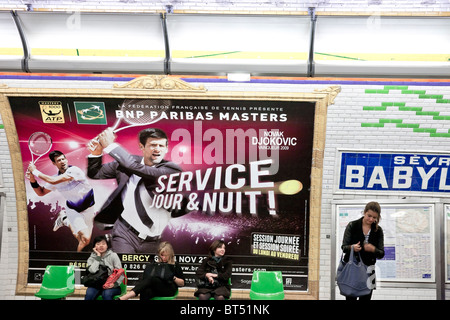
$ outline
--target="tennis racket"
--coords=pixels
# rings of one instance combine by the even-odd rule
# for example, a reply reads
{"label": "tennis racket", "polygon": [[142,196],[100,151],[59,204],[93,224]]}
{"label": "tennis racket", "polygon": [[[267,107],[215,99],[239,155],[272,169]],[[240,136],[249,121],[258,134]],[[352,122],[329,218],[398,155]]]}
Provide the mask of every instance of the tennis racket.
{"label": "tennis racket", "polygon": [[[31,163],[35,163],[44,155],[48,152],[49,152],[52,146],[52,141],[51,136],[44,132],[35,132],[29,137],[28,144],[29,148],[32,158]],[[34,157],[37,156],[36,160]]]}
{"label": "tennis racket", "polygon": [[[120,107],[120,116],[112,128],[114,133],[121,131],[121,130],[137,126],[141,126],[150,124],[158,122],[162,116],[162,110],[159,108],[150,111],[145,109],[141,109],[136,106],[151,105],[159,104],[162,105],[168,105],[168,100],[162,100],[161,101],[155,100],[136,100],[133,99],[129,100],[125,100]],[[125,127],[118,128],[119,125],[122,121],[126,123]]]}
{"label": "tennis racket", "polygon": [[[142,109],[136,106],[153,105],[157,104],[160,105],[168,106],[168,100],[144,100],[128,99],[130,100],[125,100],[119,108],[118,112],[120,116],[117,119],[115,123],[112,127],[114,134],[122,130],[133,127],[140,126],[149,125],[158,122],[162,118],[163,110],[159,108],[149,111],[148,109],[142,108]],[[118,128],[121,123],[125,123],[125,126]],[[97,146],[95,146],[90,149],[95,150]],[[98,136],[94,139],[98,142]]]}

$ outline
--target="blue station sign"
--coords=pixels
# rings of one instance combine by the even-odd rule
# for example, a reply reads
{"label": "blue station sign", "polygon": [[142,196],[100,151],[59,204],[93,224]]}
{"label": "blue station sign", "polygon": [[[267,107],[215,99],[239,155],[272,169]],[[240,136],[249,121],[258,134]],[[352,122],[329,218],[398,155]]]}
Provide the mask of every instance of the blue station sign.
{"label": "blue station sign", "polygon": [[450,165],[450,155],[419,153],[382,153],[360,152],[341,152],[341,158],[339,184],[339,189],[352,190],[395,191],[445,192],[450,192],[450,179],[448,173]]}

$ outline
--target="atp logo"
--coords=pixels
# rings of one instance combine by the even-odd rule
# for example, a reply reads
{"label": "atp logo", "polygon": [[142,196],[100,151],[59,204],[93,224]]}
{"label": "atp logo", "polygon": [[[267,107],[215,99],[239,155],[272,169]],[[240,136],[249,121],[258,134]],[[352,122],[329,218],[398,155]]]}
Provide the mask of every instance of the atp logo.
{"label": "atp logo", "polygon": [[107,124],[106,113],[104,102],[74,102],[77,120],[78,124],[95,124],[102,125]]}
{"label": "atp logo", "polygon": [[42,118],[44,123],[65,123],[62,102],[60,101],[39,101],[39,102],[41,113]]}

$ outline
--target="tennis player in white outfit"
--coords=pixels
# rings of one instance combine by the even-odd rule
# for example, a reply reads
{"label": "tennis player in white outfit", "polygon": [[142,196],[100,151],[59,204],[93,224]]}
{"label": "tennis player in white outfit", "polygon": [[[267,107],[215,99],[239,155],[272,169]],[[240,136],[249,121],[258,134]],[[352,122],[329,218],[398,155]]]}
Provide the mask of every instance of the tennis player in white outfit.
{"label": "tennis player in white outfit", "polygon": [[[82,251],[85,246],[89,244],[92,233],[93,223],[93,219],[95,214],[94,203],[94,194],[93,189],[89,183],[84,172],[78,167],[68,165],[68,160],[62,152],[55,150],[48,155],[52,162],[58,168],[58,173],[53,176],[47,175],[39,171],[33,163],[29,164],[27,176],[35,193],[39,196],[44,196],[52,191],[59,191],[66,200],[65,212],[60,215],[55,222],[54,231],[63,225],[69,226],[74,236],[78,241],[77,252]],[[40,186],[36,180],[36,176],[46,182],[45,186]]]}

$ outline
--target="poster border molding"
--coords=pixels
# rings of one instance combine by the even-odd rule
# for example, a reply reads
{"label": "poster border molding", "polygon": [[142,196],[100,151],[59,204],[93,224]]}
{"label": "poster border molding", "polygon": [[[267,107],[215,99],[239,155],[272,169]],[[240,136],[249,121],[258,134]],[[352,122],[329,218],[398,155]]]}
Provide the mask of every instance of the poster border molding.
{"label": "poster border molding", "polygon": [[[304,292],[286,292],[285,298],[292,300],[315,300],[319,299],[320,237],[320,222],[323,168],[323,159],[325,147],[327,106],[333,104],[336,97],[341,90],[340,86],[331,86],[324,88],[316,89],[311,92],[296,92],[208,91],[202,86],[195,86],[186,82],[175,76],[147,75],[135,79],[121,85],[113,85],[112,89],[96,88],[72,88],[68,89],[56,88],[11,88],[4,84],[0,84],[0,113],[4,126],[11,158],[16,201],[18,228],[18,263],[16,289],[16,295],[33,295],[40,287],[27,284],[27,278],[29,262],[29,244],[25,182],[23,178],[22,158],[16,129],[8,97],[36,97],[40,96],[53,97],[88,98],[130,98],[191,99],[244,100],[315,102],[313,146],[311,170],[310,219],[308,266],[308,290]],[[85,296],[85,287],[77,287],[73,296]],[[192,294],[190,290],[186,287],[186,294]]]}

